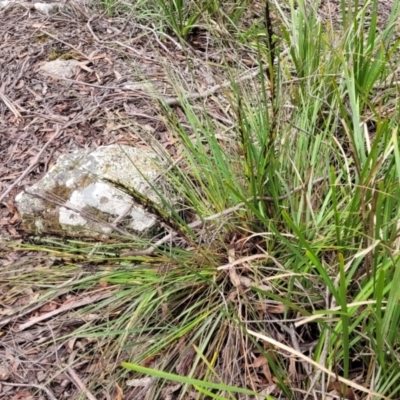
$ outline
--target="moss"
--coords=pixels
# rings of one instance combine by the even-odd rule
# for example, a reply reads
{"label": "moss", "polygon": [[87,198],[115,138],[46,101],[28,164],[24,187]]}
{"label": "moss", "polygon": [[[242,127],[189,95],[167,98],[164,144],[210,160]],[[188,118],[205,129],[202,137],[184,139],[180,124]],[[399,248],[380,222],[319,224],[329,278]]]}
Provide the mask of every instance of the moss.
{"label": "moss", "polygon": [[47,61],[54,61],[60,57],[63,53],[60,48],[51,48],[47,56]]}
{"label": "moss", "polygon": [[[82,210],[83,216],[85,219],[89,220],[92,217],[96,224],[97,222],[101,223],[103,221],[107,222],[111,222],[113,221],[109,221],[109,216],[107,219],[108,214],[106,214],[100,210],[94,207],[89,206],[85,206]],[[86,219],[85,216],[85,215],[91,216]]]}
{"label": "moss", "polygon": [[82,56],[79,53],[72,51],[65,53],[60,56],[59,59],[63,60],[67,60],[76,59]]}
{"label": "moss", "polygon": [[52,47],[49,51],[48,55],[47,56],[47,61],[54,61],[58,59],[61,60],[67,60],[76,59],[81,56],[80,55],[80,54],[74,51],[71,51],[65,52],[61,49],[57,47]]}
{"label": "moss", "polygon": [[66,186],[67,185],[61,185],[57,183],[56,184],[52,190],[51,189],[51,193],[59,198],[64,201],[67,201],[70,197],[74,189]]}
{"label": "moss", "polygon": [[55,218],[54,211],[44,211],[41,215],[37,216],[33,219],[24,219],[22,224],[25,231],[30,232],[37,234],[40,234],[51,231],[52,232],[56,232],[61,235],[63,231],[58,219],[59,218]]}
{"label": "moss", "polygon": [[36,38],[37,42],[40,43],[44,43],[48,40],[49,36],[45,34],[40,34],[42,35],[37,35]]}

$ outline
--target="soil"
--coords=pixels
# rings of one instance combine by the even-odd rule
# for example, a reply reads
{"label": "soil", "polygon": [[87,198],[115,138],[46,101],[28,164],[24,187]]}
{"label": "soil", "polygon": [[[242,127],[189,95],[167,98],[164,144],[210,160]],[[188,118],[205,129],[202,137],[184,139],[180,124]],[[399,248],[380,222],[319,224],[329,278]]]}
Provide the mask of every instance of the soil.
{"label": "soil", "polygon": [[[31,1],[17,1],[0,9],[0,268],[3,272],[10,266],[37,268],[55,263],[54,259],[36,252],[12,251],[5,240],[22,241],[24,237],[14,200],[18,191],[40,179],[60,155],[78,148],[95,148],[102,145],[118,143],[147,148],[156,140],[176,160],[178,156],[175,141],[162,115],[156,98],[161,94],[172,106],[180,119],[184,120],[173,82],[179,76],[179,86],[187,95],[201,93],[229,81],[224,63],[232,62],[231,68],[250,75],[257,66],[257,54],[249,49],[238,60],[234,51],[230,52],[228,47],[222,52],[202,30],[195,32],[189,38],[190,46],[184,51],[176,38],[167,35],[162,42],[154,30],[133,20],[132,15],[110,16],[84,2],[68,1],[55,14],[47,15],[36,10]],[[0,391],[2,400],[35,399],[76,399],[84,390],[81,381],[94,370],[105,370],[102,378],[107,388],[107,374],[113,369],[102,364],[100,355],[93,354],[83,357],[78,370],[72,371],[65,367],[65,361],[74,359],[76,344],[69,340],[61,344],[51,344],[52,337],[65,335],[73,331],[80,322],[68,314],[56,323],[36,324],[21,329],[21,324],[66,305],[83,300],[80,294],[61,293],[57,303],[50,303],[39,308],[29,307],[26,312],[15,315],[12,311],[31,304],[35,297],[31,288],[15,293],[16,286],[4,285],[0,276],[0,338]],[[233,127],[234,116],[228,112],[229,105],[226,99],[215,90],[208,100],[208,111],[221,130]],[[81,64],[72,77],[60,79],[40,73],[40,66],[53,59],[78,60]],[[379,1],[380,12],[385,20],[392,6],[393,1]],[[263,15],[263,5],[255,1],[248,12]],[[105,390],[102,399],[119,399],[117,386],[112,393]],[[90,339],[76,340],[82,348],[90,349]],[[330,13],[337,15],[340,1],[332,2]],[[133,393],[125,392],[124,399],[134,398]],[[321,15],[329,16],[326,8],[321,8]]]}

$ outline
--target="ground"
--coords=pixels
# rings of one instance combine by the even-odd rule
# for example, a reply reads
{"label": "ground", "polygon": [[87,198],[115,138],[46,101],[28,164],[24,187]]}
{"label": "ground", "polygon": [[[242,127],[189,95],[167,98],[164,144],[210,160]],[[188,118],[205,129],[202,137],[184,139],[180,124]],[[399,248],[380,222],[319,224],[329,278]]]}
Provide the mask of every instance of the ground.
{"label": "ground", "polygon": [[[109,297],[113,294],[100,285],[85,292],[63,290],[65,282],[60,278],[57,296],[48,302],[38,299],[29,277],[30,271],[43,269],[43,283],[47,280],[46,270],[70,261],[35,250],[35,240],[21,229],[19,216],[14,201],[17,193],[42,177],[60,155],[78,148],[92,148],[113,143],[127,144],[144,148],[155,141],[175,159],[179,160],[179,150],[160,109],[160,95],[172,107],[178,118],[185,121],[178,97],[179,91],[188,97],[208,100],[207,112],[218,124],[224,141],[235,120],[228,100],[219,93],[230,82],[233,73],[244,80],[259,73],[257,52],[251,48],[240,50],[238,59],[236,49],[230,53],[228,44],[222,52],[205,31],[195,30],[187,39],[188,46],[183,47],[178,39],[168,31],[163,38],[150,26],[142,25],[128,13],[110,16],[99,7],[79,1],[71,1],[61,7],[58,12],[49,15],[38,12],[30,1],[18,2],[18,6],[6,6],[0,10],[0,265],[0,391],[2,400],[35,399],[77,399],[83,393],[89,398],[94,398],[86,387],[85,378],[91,374],[105,388],[99,399],[141,399],[140,391],[135,386],[122,397],[118,384],[112,381],[112,371],[125,359],[123,351],[111,361],[103,354],[91,351],[96,338],[80,338],[79,327],[88,322],[76,310]],[[56,59],[80,61],[79,66],[72,77],[59,79],[40,72],[42,64]],[[254,1],[248,11],[249,15],[263,15],[263,5]],[[83,280],[97,266],[87,263],[78,274]],[[22,268],[26,279],[23,286],[12,280],[20,276]],[[30,243],[32,249],[16,249],[15,243]],[[386,16],[391,2],[381,2],[382,11]],[[174,387],[167,387],[163,398],[169,398]],[[176,87],[172,83],[178,75],[180,80]],[[79,332],[75,338],[71,338],[71,332]],[[85,316],[96,320],[98,315]],[[186,367],[180,366],[183,375]]]}

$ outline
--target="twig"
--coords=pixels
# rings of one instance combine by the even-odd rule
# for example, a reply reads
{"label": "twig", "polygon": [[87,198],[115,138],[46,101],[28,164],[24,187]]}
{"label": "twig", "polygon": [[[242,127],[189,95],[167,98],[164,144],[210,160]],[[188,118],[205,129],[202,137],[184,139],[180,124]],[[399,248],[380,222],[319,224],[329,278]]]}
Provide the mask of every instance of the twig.
{"label": "twig", "polygon": [[86,25],[89,31],[92,35],[96,42],[100,43],[102,42],[93,31],[90,24],[92,20],[94,20],[96,17],[95,13],[87,22]]}
{"label": "twig", "polygon": [[[141,58],[154,63],[154,60],[141,54],[138,50],[119,41],[113,41],[108,43],[112,44],[116,44],[120,46],[128,49]],[[97,35],[94,33],[92,28],[91,27],[90,23],[94,18],[94,17],[89,19],[86,25],[89,31],[92,35],[94,40],[98,43],[99,43],[103,45],[107,48],[114,50],[113,48],[107,46],[105,41],[99,39]]]}
{"label": "twig", "polygon": [[18,120],[22,118],[20,113],[19,112],[13,104],[11,100],[4,94],[3,94],[0,89],[0,99],[4,102],[7,107],[14,115]]}
{"label": "twig", "polygon": [[[78,1],[71,0],[69,4],[73,8],[76,10],[78,10],[83,16],[89,20],[91,18],[89,14],[88,14],[84,8],[82,8]],[[83,3],[84,6],[87,3]]]}
{"label": "twig", "polygon": [[[0,321],[0,327],[1,327],[9,323],[14,320],[22,317],[34,311],[43,306],[44,305],[40,303],[32,306],[28,306],[26,309],[19,311],[8,317],[1,320]],[[67,289],[61,290],[57,293],[60,295],[67,293],[71,290],[69,288]]]}
{"label": "twig", "polygon": [[144,397],[144,395],[149,389],[154,382],[156,378],[154,377],[150,378],[149,377],[149,382],[137,393],[133,399],[134,400],[142,400]]}
{"label": "twig", "polygon": [[[142,59],[148,61],[155,62],[154,59],[153,59],[142,54],[136,49],[135,48],[124,43],[119,41],[113,41],[109,43],[112,44],[116,44],[127,49],[131,51]],[[99,43],[103,44],[104,43],[103,41],[99,41]],[[113,50],[115,49],[107,46],[106,47],[111,49]]]}
{"label": "twig", "polygon": [[29,114],[34,116],[39,117],[43,119],[49,120],[58,123],[64,123],[68,122],[69,118],[64,116],[59,115],[49,114],[48,115],[40,113],[34,112],[29,112]]}
{"label": "twig", "polygon": [[[37,304],[32,305],[34,306],[28,305],[24,308],[22,308],[18,311],[12,315],[8,317],[1,320],[0,321],[0,327],[5,325],[14,320],[32,312],[41,307],[43,307],[42,306],[41,302]],[[75,278],[74,276],[66,281],[59,285],[54,288],[54,293],[57,293],[58,296],[62,295],[66,293],[71,290],[68,287],[74,280]],[[46,300],[50,299],[51,296],[47,296]],[[63,288],[67,287],[66,289]]]}
{"label": "twig", "polygon": [[[220,89],[228,87],[232,84],[231,80],[222,84],[216,85],[205,91],[201,93],[190,93],[185,96],[187,100],[191,100],[201,98],[207,97],[213,94]],[[268,66],[262,68],[258,68],[250,73],[236,79],[235,82],[240,82],[251,79],[259,75],[261,71],[264,71],[268,69]],[[168,105],[177,105],[181,103],[181,100],[178,98],[171,99],[166,99],[165,102]]]}
{"label": "twig", "polygon": [[[184,96],[187,100],[191,100],[201,98],[207,97],[213,94],[220,89],[228,87],[232,84],[232,81],[228,81],[221,84],[216,85],[205,91],[201,93],[189,93]],[[248,74],[242,76],[235,80],[236,83],[251,79],[259,75],[261,71],[269,71],[269,65],[266,65],[261,68],[257,68]],[[170,105],[179,105],[182,101],[178,98],[168,99],[164,100],[165,104]],[[281,53],[281,56],[288,52],[288,48]]]}
{"label": "twig", "polygon": [[68,82],[86,86],[102,89],[117,90],[129,90],[122,87],[112,86],[107,86],[94,84],[81,81],[59,76],[52,74],[48,73],[46,74],[50,76],[59,79],[57,80],[62,80]]}
{"label": "twig", "polygon": [[[169,50],[165,48],[165,46],[161,43],[159,38],[158,38],[156,29],[154,29],[154,25],[152,25],[153,27],[153,29],[147,26],[142,25],[138,24],[134,24],[134,26],[138,27],[145,30],[151,31],[154,35],[156,39],[156,40],[165,51],[169,54],[171,54]],[[167,38],[181,51],[183,51],[183,49],[181,45],[175,41],[172,37],[165,33],[162,33],[163,36]]]}
{"label": "twig", "polygon": [[55,310],[45,314],[43,314],[23,324],[19,324],[18,331],[22,331],[42,321],[64,312],[77,308],[102,300],[111,296],[110,292],[106,293],[102,293],[89,297],[73,302],[66,304]]}
{"label": "twig", "polygon": [[269,258],[269,255],[267,254],[256,254],[251,256],[243,257],[243,258],[231,261],[227,264],[221,266],[216,269],[219,270],[223,270],[230,269],[235,266],[241,264],[245,262],[251,261],[257,259],[262,259]]}
{"label": "twig", "polygon": [[48,32],[41,29],[39,29],[39,31],[46,35],[47,35],[52,38],[69,47],[80,54],[86,59],[89,61],[92,61],[90,57],[87,56],[77,48],[74,46],[60,39],[56,36],[49,33]]}
{"label": "twig", "polygon": [[57,399],[49,389],[44,386],[37,384],[32,384],[34,383],[28,384],[17,383],[13,383],[2,381],[0,379],[0,384],[3,385],[15,387],[33,387],[43,391],[47,394],[50,399],[51,400],[57,400]]}
{"label": "twig", "polygon": [[[303,184],[298,186],[293,189],[288,193],[284,195],[280,196],[275,199],[279,200],[283,200],[288,198],[294,194],[304,189],[309,183],[305,183]],[[324,181],[329,178],[326,175],[325,177],[321,177],[316,179],[317,180],[312,181],[312,185],[314,185]],[[276,198],[271,197],[261,197],[256,199],[260,200],[269,201],[271,202],[276,200],[274,199]],[[248,201],[252,200],[253,199],[248,199]]]}
{"label": "twig", "polygon": [[[301,353],[301,351],[296,335],[295,329],[293,324],[290,324],[290,327],[287,326],[283,324],[281,324],[281,328],[290,335],[290,336],[292,343],[293,348],[298,352]],[[305,360],[300,359],[300,363],[302,364],[305,371],[308,376],[312,375],[311,374],[311,369],[307,362],[303,361]]]}
{"label": "twig", "polygon": [[85,393],[86,397],[90,400],[97,400],[91,393],[83,383],[81,379],[79,377],[71,367],[67,367],[66,371],[67,371],[76,387]]}
{"label": "twig", "polygon": [[15,187],[34,169],[38,163],[40,159],[40,158],[46,149],[55,139],[59,137],[62,131],[58,126],[55,133],[47,142],[46,142],[40,151],[35,158],[32,164],[28,166],[18,179],[15,180],[1,196],[0,194],[0,202],[12,191],[14,187]]}

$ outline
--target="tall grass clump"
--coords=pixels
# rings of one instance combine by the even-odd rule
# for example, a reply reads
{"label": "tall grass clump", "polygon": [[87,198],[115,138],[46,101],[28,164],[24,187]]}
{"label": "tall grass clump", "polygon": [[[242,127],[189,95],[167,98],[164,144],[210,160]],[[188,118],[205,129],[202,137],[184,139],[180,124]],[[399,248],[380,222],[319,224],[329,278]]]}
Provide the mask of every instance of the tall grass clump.
{"label": "tall grass clump", "polygon": [[[235,389],[202,384],[214,393],[201,389],[195,378],[208,379],[215,374],[221,382],[256,388],[250,382],[256,368],[254,359],[265,359],[267,386],[289,398],[304,398],[305,393],[335,391],[341,396],[368,393],[373,397],[394,398],[400,394],[397,383],[400,378],[398,329],[400,316],[399,297],[399,229],[400,213],[398,201],[400,172],[398,136],[398,93],[382,91],[381,87],[398,64],[395,54],[396,44],[386,29],[379,33],[374,12],[370,22],[366,22],[366,8],[343,19],[343,28],[323,25],[314,12],[299,1],[299,8],[292,5],[290,17],[283,15],[283,35],[277,62],[273,68],[275,81],[262,79],[253,88],[233,84],[230,97],[236,123],[229,135],[235,144],[230,146],[218,139],[215,125],[182,97],[181,103],[190,127],[182,125],[166,111],[170,127],[181,143],[185,167],[176,171],[175,181],[194,214],[205,222],[195,245],[184,251],[188,271],[215,271],[208,283],[196,283],[199,299],[192,303],[191,310],[200,310],[205,319],[198,322],[195,332],[204,331],[202,338],[193,333],[186,336],[196,350],[197,370],[192,369],[193,385],[201,394],[217,398]],[[260,46],[260,60],[272,60],[267,47]],[[176,263],[181,265],[182,250],[169,249]],[[298,341],[313,342],[305,358]],[[180,380],[160,372],[145,370],[155,376]],[[210,329],[211,321],[218,321],[219,332]],[[215,224],[207,224],[206,219],[218,215]],[[138,365],[124,364],[129,368],[144,372]],[[206,310],[201,299],[208,298]],[[269,313],[269,304],[278,308]]]}
{"label": "tall grass clump", "polygon": [[[268,383],[289,398],[304,398],[304,393],[336,391],[341,397],[363,392],[375,397],[394,398],[400,394],[397,383],[400,378],[398,327],[400,322],[399,253],[399,194],[398,94],[395,88],[388,93],[381,88],[398,64],[395,39],[386,30],[378,32],[375,13],[367,23],[366,9],[347,15],[341,28],[322,24],[313,10],[300,3],[296,9],[292,4],[290,17],[283,15],[283,35],[277,62],[274,67],[274,87],[268,86],[273,79],[259,81],[257,91],[233,83],[231,95],[236,127],[230,134],[237,144],[230,146],[218,140],[214,125],[181,97],[190,128],[185,127],[169,117],[170,126],[181,142],[186,166],[177,182],[196,215],[203,219],[221,213],[221,222],[202,232],[194,254],[207,254],[207,268],[216,271],[213,287],[207,285],[207,294],[214,302],[213,319],[225,321],[226,346],[234,334],[246,351],[218,349],[218,358],[211,342],[201,342],[205,353],[196,353],[200,360],[212,359],[215,364],[206,364],[206,370],[216,372],[223,382],[250,383],[255,357],[263,357],[273,379]],[[314,343],[305,362],[297,342],[306,338]],[[269,302],[283,306],[279,318],[267,311]],[[242,376],[233,366],[239,358],[249,365]],[[278,345],[282,335],[287,337],[288,347]],[[294,361],[295,371],[290,374],[291,356],[299,357]],[[271,60],[267,47],[260,60]],[[192,268],[203,270],[196,257]],[[308,378],[297,381],[292,374]],[[357,371],[363,378],[356,382]]]}

